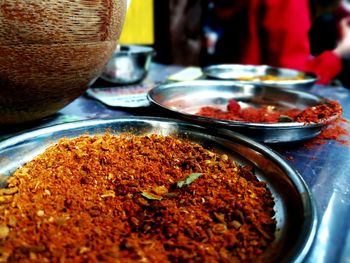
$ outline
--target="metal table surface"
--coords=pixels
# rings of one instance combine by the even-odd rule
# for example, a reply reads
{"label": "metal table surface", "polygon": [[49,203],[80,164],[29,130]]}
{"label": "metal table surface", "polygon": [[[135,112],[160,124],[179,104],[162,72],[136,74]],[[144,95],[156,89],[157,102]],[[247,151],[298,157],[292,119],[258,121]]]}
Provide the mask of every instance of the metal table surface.
{"label": "metal table surface", "polygon": [[[350,263],[350,144],[346,145],[331,140],[326,143],[309,148],[302,144],[296,143],[285,145],[272,145],[268,146],[279,152],[301,175],[311,190],[316,203],[318,215],[318,227],[316,237],[309,253],[304,262],[328,262]],[[28,126],[16,127],[16,129],[0,131],[0,140],[13,135],[15,133],[21,133],[28,129],[32,129],[57,123],[84,119],[99,118],[111,118],[123,116],[156,116],[160,114],[150,107],[134,108],[117,108],[109,107],[87,96],[83,95],[68,105],[55,115]],[[350,120],[350,89],[342,87],[319,86],[315,85],[311,91],[327,98],[337,100],[343,105],[345,118]],[[146,81],[163,82],[169,75],[178,71],[182,67],[174,66],[167,66],[153,63]]]}

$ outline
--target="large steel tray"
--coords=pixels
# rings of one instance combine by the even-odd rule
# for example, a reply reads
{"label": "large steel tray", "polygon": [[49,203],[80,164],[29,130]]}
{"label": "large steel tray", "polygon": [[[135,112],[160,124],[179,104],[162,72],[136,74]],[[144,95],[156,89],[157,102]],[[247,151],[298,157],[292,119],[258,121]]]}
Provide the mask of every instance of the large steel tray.
{"label": "large steel tray", "polygon": [[311,87],[315,84],[317,80],[317,76],[312,73],[305,72],[293,69],[283,68],[277,67],[273,67],[266,65],[252,65],[230,64],[220,64],[218,65],[213,65],[205,67],[202,71],[206,77],[215,79],[228,80],[233,80],[248,84],[266,84],[280,87],[289,88],[296,88],[307,89]]}
{"label": "large steel tray", "polygon": [[116,134],[123,132],[130,132],[141,135],[153,133],[180,137],[198,143],[211,150],[227,154],[232,159],[243,165],[249,164],[254,166],[258,178],[266,182],[274,197],[277,226],[275,234],[276,238],[272,246],[266,253],[269,262],[301,262],[307,253],[314,239],[317,223],[316,211],[314,201],[307,186],[299,174],[278,154],[267,147],[239,134],[221,129],[217,130],[207,129],[201,126],[194,125],[184,122],[168,119],[144,117],[133,117],[107,120],[93,120],[68,123],[32,131],[6,140],[0,143],[0,173],[4,182],[16,169],[36,156],[55,143],[61,138],[71,138],[86,134],[94,135],[103,133],[108,130]]}
{"label": "large steel tray", "polygon": [[320,104],[325,99],[319,96],[305,91],[290,89],[285,89],[277,87],[264,85],[241,84],[231,81],[209,80],[198,80],[192,81],[162,84],[149,91],[148,98],[152,105],[166,112],[175,118],[182,119],[209,127],[218,127],[227,128],[239,132],[256,140],[266,143],[282,143],[306,140],[316,136],[331,122],[340,116],[336,115],[317,123],[292,122],[270,123],[264,123],[233,121],[199,116],[196,114],[203,106],[210,106],[224,110],[229,100],[234,99],[240,102],[245,107],[258,107],[262,105],[271,105],[281,109],[290,109],[295,108],[302,109]]}

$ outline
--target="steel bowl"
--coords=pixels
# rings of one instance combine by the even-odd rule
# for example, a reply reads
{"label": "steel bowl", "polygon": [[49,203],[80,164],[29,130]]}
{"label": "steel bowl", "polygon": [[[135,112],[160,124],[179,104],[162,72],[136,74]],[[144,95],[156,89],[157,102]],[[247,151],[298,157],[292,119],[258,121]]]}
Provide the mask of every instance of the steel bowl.
{"label": "steel bowl", "polygon": [[298,88],[307,89],[312,87],[316,82],[318,78],[312,73],[305,72],[292,69],[285,68],[273,67],[265,65],[251,65],[229,64],[222,64],[220,65],[212,65],[204,68],[203,73],[206,77],[214,79],[229,80],[238,81],[247,84],[260,84],[279,87],[282,88]]}
{"label": "steel bowl", "polygon": [[147,97],[153,106],[170,114],[174,117],[210,127],[220,127],[225,128],[239,132],[256,140],[266,143],[283,143],[306,140],[316,136],[331,122],[341,116],[336,115],[317,123],[291,122],[269,123],[244,122],[238,121],[224,120],[200,116],[196,114],[203,106],[211,106],[225,110],[228,102],[231,99],[238,100],[242,107],[258,107],[262,105],[268,106],[269,105],[285,110],[295,108],[302,109],[320,104],[325,99],[319,96],[305,91],[292,89],[282,89],[278,87],[262,85],[241,84],[233,81],[209,80],[198,80],[192,81],[163,84],[156,87],[149,91]]}
{"label": "steel bowl", "polygon": [[134,84],[140,82],[147,76],[151,62],[155,53],[153,48],[148,46],[128,45],[122,45],[116,49],[113,55],[109,61],[100,77],[102,80],[115,84],[123,85]]}
{"label": "steel bowl", "polygon": [[243,165],[253,165],[257,178],[267,183],[276,203],[274,208],[277,225],[273,244],[266,252],[264,262],[302,262],[311,246],[316,233],[317,219],[315,203],[310,191],[299,173],[288,164],[280,155],[269,148],[254,141],[242,135],[222,129],[213,130],[181,121],[161,118],[139,117],[130,117],[107,120],[93,120],[68,123],[36,130],[11,138],[0,143],[0,173],[5,183],[8,177],[19,167],[29,161],[62,138],[72,138],[88,134],[93,135],[103,133],[107,130],[116,134],[128,132],[138,135],[156,134],[174,136],[198,143],[204,147],[227,155],[231,159]]}

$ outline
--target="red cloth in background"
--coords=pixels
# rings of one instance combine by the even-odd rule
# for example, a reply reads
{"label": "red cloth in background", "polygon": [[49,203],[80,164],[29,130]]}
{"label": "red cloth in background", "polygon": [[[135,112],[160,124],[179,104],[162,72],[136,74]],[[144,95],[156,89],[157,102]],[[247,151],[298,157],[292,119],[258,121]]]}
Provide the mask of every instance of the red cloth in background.
{"label": "red cloth in background", "polygon": [[290,68],[311,72],[315,74],[319,77],[318,84],[326,84],[340,73],[342,66],[341,59],[333,52],[327,51],[316,57],[311,56],[308,36],[308,32],[311,26],[310,14],[308,0],[250,0],[248,8],[248,37],[242,51],[241,64],[266,64],[272,66]]}
{"label": "red cloth in background", "polygon": [[320,55],[308,60],[305,65],[305,70],[313,73],[317,75],[319,78],[317,83],[320,84],[327,84],[333,79],[341,72],[342,68],[342,64],[341,60],[334,52],[330,51],[326,51],[320,54]]}

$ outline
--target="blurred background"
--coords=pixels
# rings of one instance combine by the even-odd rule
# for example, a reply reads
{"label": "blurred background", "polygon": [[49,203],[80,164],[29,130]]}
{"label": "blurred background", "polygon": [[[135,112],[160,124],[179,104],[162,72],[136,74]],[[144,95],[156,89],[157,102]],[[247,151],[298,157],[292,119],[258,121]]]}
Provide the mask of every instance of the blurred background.
{"label": "blurred background", "polygon": [[[230,26],[231,20],[219,18],[214,12],[216,5],[224,8],[229,7],[231,3],[240,1],[226,0],[132,0],[127,15],[120,42],[122,44],[138,44],[152,46],[155,50],[154,62],[166,64],[177,64],[187,66],[201,66],[218,63],[233,63],[229,59],[225,61],[228,55],[233,57],[238,50],[237,41],[240,36],[234,33],[238,30]],[[311,25],[309,32],[310,49],[311,55],[317,56],[326,50],[331,50],[335,48],[339,35],[337,22],[346,14],[339,9],[340,3],[350,5],[344,0],[308,0]],[[350,59],[343,59],[344,68],[350,68]],[[350,86],[350,81],[344,76],[340,76],[347,86]],[[249,0],[253,2],[269,3],[274,1],[267,1]],[[224,44],[218,44],[225,35]],[[297,27],[300,21],[295,21]],[[227,50],[232,50],[231,55]]]}

